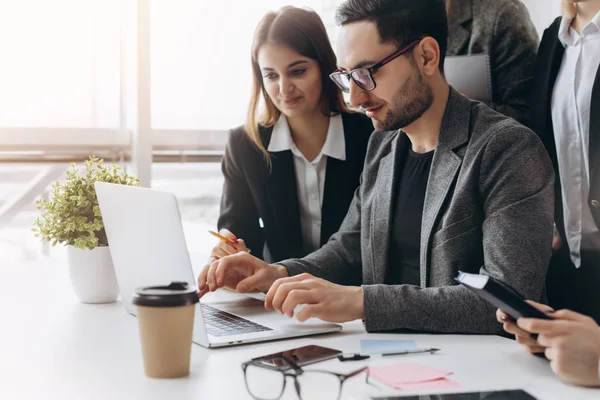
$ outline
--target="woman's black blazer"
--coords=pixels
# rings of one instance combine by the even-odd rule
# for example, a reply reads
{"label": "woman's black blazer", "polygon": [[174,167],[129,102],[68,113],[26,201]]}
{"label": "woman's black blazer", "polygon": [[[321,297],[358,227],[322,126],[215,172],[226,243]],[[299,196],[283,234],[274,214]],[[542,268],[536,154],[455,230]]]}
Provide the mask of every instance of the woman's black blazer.
{"label": "woman's black blazer", "polygon": [[[554,86],[561,66],[564,53],[564,47],[558,37],[561,18],[559,17],[545,30],[539,47],[530,101],[530,112],[528,124],[531,129],[538,134],[547,150],[554,165],[556,175],[555,182],[555,223],[562,237],[566,237],[565,235],[561,183],[558,171],[558,161],[552,120],[551,103]],[[600,67],[596,72],[596,76],[592,91],[589,133],[590,187],[588,202],[597,226],[600,226]]]}
{"label": "woman's black blazer", "polygon": [[[272,166],[269,166],[263,154],[248,137],[242,126],[231,131],[222,163],[224,183],[218,229],[226,228],[245,241],[252,254],[268,262],[272,262],[304,256],[295,172],[292,151],[270,153]],[[359,113],[342,113],[346,152],[346,161],[328,158],[327,162],[322,209],[321,237],[320,242],[321,246],[327,242],[331,235],[337,232],[346,214],[360,179],[369,138],[374,129],[370,119]],[[264,148],[268,148],[273,128],[260,127],[259,131]],[[271,257],[265,257],[264,250],[265,244]],[[258,219],[262,220],[262,228]]]}

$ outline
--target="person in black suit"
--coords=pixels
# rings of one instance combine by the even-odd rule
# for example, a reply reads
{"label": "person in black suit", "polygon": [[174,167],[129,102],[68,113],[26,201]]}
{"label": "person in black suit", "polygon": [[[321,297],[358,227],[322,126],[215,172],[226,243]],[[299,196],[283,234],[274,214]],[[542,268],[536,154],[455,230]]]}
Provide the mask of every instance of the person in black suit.
{"label": "person in black suit", "polygon": [[[213,248],[210,261],[250,248],[253,255],[269,262],[304,256],[321,247],[339,228],[347,212],[361,175],[368,141],[373,128],[371,121],[364,114],[348,112],[340,90],[327,76],[336,70],[336,59],[321,19],[314,11],[292,7],[285,7],[278,11],[266,14],[256,29],[252,47],[253,90],[246,124],[231,131],[222,165],[224,184],[218,225],[221,235],[231,239],[229,243],[221,242]],[[261,101],[265,105],[259,110]]]}
{"label": "person in black suit", "polygon": [[564,0],[565,16],[557,18],[549,28],[545,30],[539,49],[530,107],[530,126],[541,138],[550,155],[556,171],[555,192],[555,237],[553,243],[554,255],[548,272],[547,285],[549,305],[556,309],[567,308],[592,317],[600,322],[600,84],[600,0]]}

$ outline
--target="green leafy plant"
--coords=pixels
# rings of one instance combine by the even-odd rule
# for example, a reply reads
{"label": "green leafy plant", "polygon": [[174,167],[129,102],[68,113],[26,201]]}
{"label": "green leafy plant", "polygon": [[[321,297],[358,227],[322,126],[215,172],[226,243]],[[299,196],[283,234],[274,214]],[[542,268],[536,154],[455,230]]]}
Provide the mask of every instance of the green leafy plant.
{"label": "green leafy plant", "polygon": [[53,247],[59,243],[65,245],[71,245],[81,249],[92,249],[98,246],[106,246],[108,243],[94,186],[96,181],[135,186],[140,186],[140,181],[124,172],[121,167],[114,165],[104,165],[103,160],[92,156],[84,162],[85,170],[81,174],[73,163],[66,173],[66,180],[62,184],[58,181],[53,184],[50,200],[40,199],[36,201],[37,209],[41,211],[41,216],[37,218],[32,229],[36,237],[40,237],[44,241],[50,242]]}

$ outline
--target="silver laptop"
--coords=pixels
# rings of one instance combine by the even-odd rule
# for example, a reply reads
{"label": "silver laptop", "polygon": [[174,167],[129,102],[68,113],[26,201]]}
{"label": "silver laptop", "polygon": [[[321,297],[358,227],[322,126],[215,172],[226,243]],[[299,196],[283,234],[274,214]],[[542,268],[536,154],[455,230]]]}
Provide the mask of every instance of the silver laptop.
{"label": "silver laptop", "polygon": [[[124,309],[135,316],[136,310],[131,301],[135,288],[143,286],[167,284],[173,281],[186,281],[193,287],[197,285],[185,239],[176,197],[171,193],[138,187],[96,182],[95,187],[106,231]],[[221,289],[205,296],[197,306],[194,327],[193,342],[206,347],[216,347],[341,331],[341,326],[312,319],[302,323],[273,311],[264,310],[264,302],[252,297]]]}

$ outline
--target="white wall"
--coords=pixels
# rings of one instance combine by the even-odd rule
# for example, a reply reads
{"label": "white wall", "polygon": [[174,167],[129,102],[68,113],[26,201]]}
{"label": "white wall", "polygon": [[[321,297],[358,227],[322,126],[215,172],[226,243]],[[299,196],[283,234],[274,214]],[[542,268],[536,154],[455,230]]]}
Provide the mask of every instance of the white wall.
{"label": "white wall", "polygon": [[521,0],[527,7],[532,20],[538,31],[540,39],[544,30],[551,24],[556,17],[560,15],[560,0]]}

